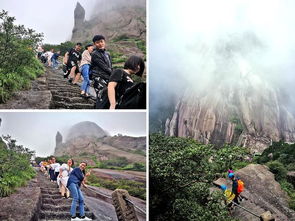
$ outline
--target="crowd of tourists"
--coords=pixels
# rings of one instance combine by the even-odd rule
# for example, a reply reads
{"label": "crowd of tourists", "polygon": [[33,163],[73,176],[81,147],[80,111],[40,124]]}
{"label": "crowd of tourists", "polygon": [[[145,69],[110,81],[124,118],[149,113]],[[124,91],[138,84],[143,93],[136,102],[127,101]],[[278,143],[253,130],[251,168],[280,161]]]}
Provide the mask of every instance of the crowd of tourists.
{"label": "crowd of tourists", "polygon": [[[90,171],[87,174],[85,170],[87,166],[87,162],[80,162],[79,167],[73,168],[74,164],[74,159],[68,159],[67,163],[61,164],[57,162],[55,157],[52,157],[46,161],[41,161],[39,165],[41,170],[48,178],[51,182],[56,183],[62,198],[63,197],[66,198],[72,197],[72,202],[70,212],[71,220],[75,221],[80,220],[92,220],[85,216],[84,203],[84,199],[83,194],[81,190],[81,185],[87,188],[86,181],[86,177],[90,175]],[[79,207],[79,216],[76,215],[77,204]]]}
{"label": "crowd of tourists", "polygon": [[[83,53],[81,53],[83,47],[81,43],[77,43],[74,47],[68,50],[63,57],[63,66],[64,78],[67,78],[70,84],[78,85],[79,79],[83,79],[81,86],[81,96],[86,99],[91,98],[90,88],[92,85],[96,93],[96,109],[146,109],[146,84],[142,82],[135,83],[133,77],[135,75],[142,77],[145,69],[145,64],[143,58],[136,56],[132,56],[127,59],[122,69],[113,69],[111,55],[106,49],[106,41],[104,36],[100,35],[95,35],[93,38],[93,42],[85,45]],[[38,49],[38,58],[44,63],[53,68],[58,68],[58,58],[60,55],[60,51],[56,52],[52,49],[46,52],[40,46]]]}

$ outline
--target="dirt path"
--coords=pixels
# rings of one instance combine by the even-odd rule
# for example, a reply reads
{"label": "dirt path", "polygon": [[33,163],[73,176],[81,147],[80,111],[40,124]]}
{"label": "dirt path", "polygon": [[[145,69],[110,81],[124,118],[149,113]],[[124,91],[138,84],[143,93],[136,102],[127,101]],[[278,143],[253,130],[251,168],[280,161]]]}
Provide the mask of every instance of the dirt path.
{"label": "dirt path", "polygon": [[63,77],[62,69],[54,70],[51,68],[47,67],[44,75],[38,78],[32,82],[32,86],[30,90],[16,92],[12,98],[8,102],[4,104],[0,104],[0,109],[93,109],[95,102],[93,99],[85,99],[80,96],[80,86],[71,84]]}

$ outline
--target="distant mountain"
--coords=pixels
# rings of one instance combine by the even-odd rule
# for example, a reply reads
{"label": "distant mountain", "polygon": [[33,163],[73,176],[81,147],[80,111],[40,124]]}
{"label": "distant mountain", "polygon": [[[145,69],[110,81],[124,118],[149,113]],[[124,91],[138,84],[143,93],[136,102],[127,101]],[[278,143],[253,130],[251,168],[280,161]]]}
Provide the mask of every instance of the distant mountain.
{"label": "distant mountain", "polygon": [[89,121],[85,121],[76,124],[71,127],[68,133],[67,139],[66,140],[68,141],[73,139],[77,137],[92,137],[101,138],[109,135],[108,134],[106,131],[105,131],[95,123]]}
{"label": "distant mountain", "polygon": [[146,137],[134,137],[119,135],[113,136],[109,136],[108,133],[96,124],[92,122],[85,121],[74,125],[70,128],[68,134],[67,139],[63,142],[63,137],[61,133],[57,131],[56,138],[56,145],[54,155],[57,156],[61,156],[65,155],[86,160],[89,162],[108,160],[114,159],[122,157],[126,158],[130,163],[137,162],[145,162],[146,142]]}
{"label": "distant mountain", "polygon": [[79,2],[77,4],[74,13],[75,24],[72,33],[71,41],[76,42],[91,42],[94,35],[100,34],[106,37],[108,50],[109,49],[128,56],[132,54],[136,54],[140,56],[144,54],[139,44],[145,44],[146,40],[146,0],[98,0],[94,8],[92,17],[89,20],[85,20],[85,10]]}

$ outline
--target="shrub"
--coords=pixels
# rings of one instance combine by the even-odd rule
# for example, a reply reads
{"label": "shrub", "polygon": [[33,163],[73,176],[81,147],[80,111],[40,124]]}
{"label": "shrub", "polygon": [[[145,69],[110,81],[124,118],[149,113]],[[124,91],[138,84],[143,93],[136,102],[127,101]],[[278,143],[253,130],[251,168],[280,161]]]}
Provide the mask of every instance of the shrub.
{"label": "shrub", "polygon": [[27,29],[21,25],[16,25],[13,23],[15,19],[14,17],[10,17],[7,12],[3,10],[0,14],[0,54],[1,52],[0,61],[0,103],[7,101],[12,94],[16,91],[22,89],[28,89],[30,86],[30,81],[34,79],[44,72],[44,69],[40,62],[36,59],[35,54],[33,48],[36,48],[38,43],[42,41],[42,34],[35,33],[35,31],[31,29]]}
{"label": "shrub", "polygon": [[286,179],[287,174],[287,170],[283,164],[278,161],[272,161],[266,164],[269,168],[271,172],[275,174],[275,179],[278,181]]}
{"label": "shrub", "polygon": [[0,197],[4,197],[9,195],[14,192],[14,190],[18,187],[25,185],[28,180],[35,176],[35,170],[31,167],[30,163],[30,159],[33,153],[33,152],[26,148],[21,145],[16,145],[16,140],[11,139],[10,135],[5,137],[8,142],[8,147],[0,138],[0,163],[1,161],[0,168]]}

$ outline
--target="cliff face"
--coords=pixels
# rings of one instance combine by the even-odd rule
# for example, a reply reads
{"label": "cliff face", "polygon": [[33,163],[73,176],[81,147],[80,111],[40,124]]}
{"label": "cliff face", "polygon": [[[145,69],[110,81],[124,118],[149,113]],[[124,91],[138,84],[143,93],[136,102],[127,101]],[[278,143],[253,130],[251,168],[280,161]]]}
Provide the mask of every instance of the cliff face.
{"label": "cliff face", "polygon": [[[270,75],[277,76],[279,73],[272,73],[271,65],[263,60],[268,51],[258,38],[253,34],[246,33],[236,37],[228,37],[226,40],[222,39],[215,45],[208,49],[203,45],[198,47],[202,49],[196,51],[196,68],[192,65],[191,69],[196,69],[203,74],[198,78],[191,78],[197,73],[187,73],[189,79],[189,83],[197,81],[193,86],[188,86],[186,90],[176,106],[173,116],[166,120],[165,134],[172,136],[190,137],[206,144],[212,143],[218,146],[225,144],[229,144],[238,145],[250,148],[251,152],[261,152],[266,148],[274,141],[282,140],[288,142],[295,142],[295,117],[290,106],[290,98],[284,92],[284,88]],[[265,74],[268,70],[269,74]]]}
{"label": "cliff face", "polygon": [[108,41],[116,38],[125,37],[140,39],[145,40],[146,36],[146,4],[145,0],[124,0],[120,1],[114,0],[98,0],[93,10],[93,15],[89,21],[85,21],[85,10],[78,2],[74,13],[75,25],[72,34],[72,41],[77,42],[83,42],[87,40],[91,40],[94,35],[99,34],[104,35]]}
{"label": "cliff face", "polygon": [[272,141],[276,141],[283,140],[287,142],[295,142],[295,118],[284,104],[279,90],[272,87],[262,80],[257,82],[253,83],[251,74],[236,85],[231,87],[225,87],[222,83],[209,93],[201,94],[194,93],[193,90],[187,90],[183,97],[179,102],[171,119],[167,119],[166,124],[166,135],[175,136],[190,137],[206,144],[212,143],[217,145],[232,144],[249,147],[252,152],[261,152],[270,145]]}

